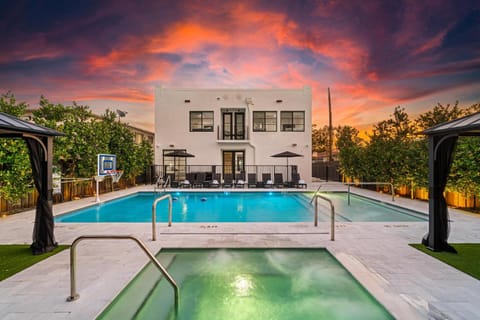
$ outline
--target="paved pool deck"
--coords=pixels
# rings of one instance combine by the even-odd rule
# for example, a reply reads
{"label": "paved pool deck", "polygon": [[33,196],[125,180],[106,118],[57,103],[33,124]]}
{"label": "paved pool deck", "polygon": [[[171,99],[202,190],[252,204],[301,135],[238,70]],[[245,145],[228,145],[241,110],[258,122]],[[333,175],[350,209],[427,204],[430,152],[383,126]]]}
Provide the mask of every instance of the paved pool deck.
{"label": "paved pool deck", "polygon": [[[313,223],[178,223],[169,228],[166,224],[157,224],[157,241],[152,241],[151,223],[56,223],[55,236],[59,244],[71,244],[74,239],[82,235],[133,235],[141,239],[152,252],[158,252],[162,247],[175,248],[219,248],[223,247],[246,248],[250,247],[267,248],[283,247],[314,248],[327,248],[355,277],[366,288],[398,319],[478,319],[480,314],[480,281],[473,278],[409,246],[408,243],[419,243],[428,229],[428,222],[337,222],[335,229],[335,241],[330,240],[330,224],[323,222],[314,228]],[[94,319],[149,260],[133,241],[123,240],[88,240],[80,243],[77,248],[77,290],[81,298],[73,302],[65,302],[70,293],[69,249],[64,251],[0,282],[0,319],[8,320],[13,319]],[[0,218],[0,244],[30,244],[34,219],[34,210]],[[450,208],[451,230],[449,243],[480,243],[480,217]],[[95,198],[86,198],[53,206],[55,215],[86,206],[94,204]],[[428,209],[427,202],[396,197],[394,204],[426,213]],[[139,191],[152,191],[153,186],[143,186],[102,195],[100,200],[104,201]],[[391,203],[391,196],[370,191],[352,188],[352,192]],[[334,183],[323,183],[322,190],[346,190],[345,186]],[[319,184],[313,183],[308,190],[315,190]]]}

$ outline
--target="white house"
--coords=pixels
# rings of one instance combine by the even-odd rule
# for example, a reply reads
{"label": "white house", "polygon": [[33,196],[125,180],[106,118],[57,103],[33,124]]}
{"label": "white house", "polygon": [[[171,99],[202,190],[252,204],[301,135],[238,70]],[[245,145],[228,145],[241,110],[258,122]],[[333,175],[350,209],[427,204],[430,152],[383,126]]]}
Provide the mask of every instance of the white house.
{"label": "white house", "polygon": [[[272,173],[282,173],[283,181],[290,181],[293,172],[297,172],[303,180],[310,183],[312,170],[311,121],[312,100],[310,87],[306,86],[300,89],[186,89],[157,87],[155,94],[155,163],[167,173],[174,173],[177,180],[183,179],[188,172],[209,172],[225,174],[243,175],[244,180],[249,173],[256,173],[260,181],[264,172]],[[176,150],[183,150],[195,157],[171,157],[165,155]],[[271,156],[289,150],[303,157],[279,158]]]}

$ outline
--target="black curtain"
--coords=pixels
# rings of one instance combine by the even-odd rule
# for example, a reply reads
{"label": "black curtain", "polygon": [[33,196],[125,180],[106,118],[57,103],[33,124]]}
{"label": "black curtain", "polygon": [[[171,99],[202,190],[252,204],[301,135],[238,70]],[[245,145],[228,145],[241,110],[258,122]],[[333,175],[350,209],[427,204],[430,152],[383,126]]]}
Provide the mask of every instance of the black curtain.
{"label": "black curtain", "polygon": [[[33,233],[33,242],[31,246],[32,253],[35,255],[42,254],[53,250],[57,245],[54,236],[54,224],[52,206],[52,190],[48,190],[48,170],[45,152],[40,142],[30,138],[24,138],[30,152],[30,159],[35,186],[39,194],[37,199],[35,221]],[[46,148],[47,147],[48,139],[43,139]]]}
{"label": "black curtain", "polygon": [[449,232],[449,221],[447,204],[443,194],[445,189],[453,158],[458,136],[453,136],[445,137],[440,136],[436,137],[430,137],[429,156],[430,157],[429,164],[429,231],[423,239],[422,243],[435,251],[443,251],[456,252],[456,250],[447,243]]}

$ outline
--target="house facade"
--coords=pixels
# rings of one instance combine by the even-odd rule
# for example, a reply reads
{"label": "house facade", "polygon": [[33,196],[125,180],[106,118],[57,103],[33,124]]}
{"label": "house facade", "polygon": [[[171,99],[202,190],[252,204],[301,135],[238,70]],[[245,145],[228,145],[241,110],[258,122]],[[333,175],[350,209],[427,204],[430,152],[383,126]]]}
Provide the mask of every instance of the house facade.
{"label": "house facade", "polygon": [[[290,181],[293,173],[298,173],[307,183],[311,181],[312,152],[311,139],[312,107],[311,88],[307,86],[299,89],[187,89],[156,87],[155,96],[155,164],[163,170],[162,174],[175,174],[177,179],[182,178],[189,172],[204,172],[229,173],[246,178],[247,173],[257,173],[260,180],[263,173],[282,173],[284,181]],[[285,151],[290,151],[301,156],[290,158],[279,158],[271,156]],[[195,157],[172,157],[167,154],[177,150],[185,151]]]}

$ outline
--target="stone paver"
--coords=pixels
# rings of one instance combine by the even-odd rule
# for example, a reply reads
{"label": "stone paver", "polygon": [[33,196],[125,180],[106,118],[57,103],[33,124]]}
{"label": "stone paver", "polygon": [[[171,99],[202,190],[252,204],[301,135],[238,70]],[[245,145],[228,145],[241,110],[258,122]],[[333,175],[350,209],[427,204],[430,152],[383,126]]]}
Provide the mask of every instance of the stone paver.
{"label": "stone paver", "polygon": [[[55,227],[55,237],[60,244],[70,244],[77,236],[92,234],[132,234],[141,239],[153,253],[163,247],[212,247],[293,247],[326,248],[398,319],[476,319],[480,313],[480,304],[476,301],[480,294],[480,281],[475,279],[412,248],[407,244],[419,242],[428,229],[427,222],[378,222],[336,223],[336,241],[330,241],[330,224],[322,222],[317,229],[310,223],[201,223],[175,224],[171,227],[157,223],[157,242],[151,241],[151,224],[146,223],[76,224],[58,223]],[[77,248],[77,289],[81,298],[73,302],[65,302],[70,292],[69,263],[69,251],[64,251],[5,280],[0,283],[0,319],[94,319],[149,260],[134,242],[123,240],[92,240],[80,243]],[[0,243],[31,243],[34,215],[34,210],[0,219]],[[450,209],[452,222],[449,242],[480,242],[480,218]],[[71,202],[55,205],[54,212],[59,214],[84,206],[94,204],[92,197]],[[426,202],[397,198],[394,204],[427,213],[428,206]],[[364,190],[351,189],[356,193],[391,203],[391,196]],[[101,196],[103,201],[141,190],[152,190],[152,187],[140,187]],[[344,186],[336,184],[323,184],[322,190],[347,190]]]}

